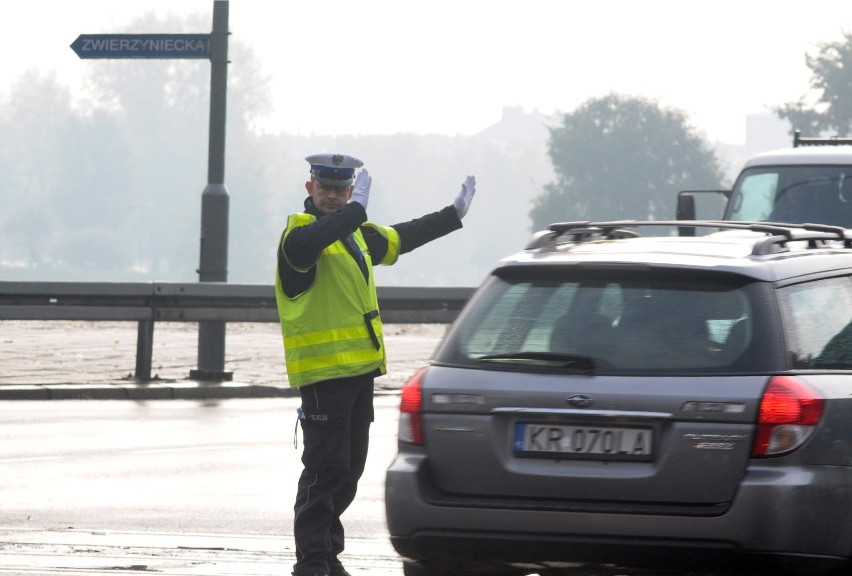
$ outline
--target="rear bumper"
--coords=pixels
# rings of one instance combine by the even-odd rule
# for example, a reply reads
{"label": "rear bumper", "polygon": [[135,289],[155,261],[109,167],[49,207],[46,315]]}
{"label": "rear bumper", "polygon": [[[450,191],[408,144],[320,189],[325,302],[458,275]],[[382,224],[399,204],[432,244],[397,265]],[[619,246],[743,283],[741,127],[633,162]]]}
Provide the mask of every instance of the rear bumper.
{"label": "rear bumper", "polygon": [[692,541],[665,542],[647,539],[577,537],[545,534],[512,534],[496,532],[480,532],[420,531],[409,537],[390,537],[393,547],[402,556],[440,565],[491,564],[543,569],[601,565],[612,567],[663,569],[668,573],[673,570],[708,572],[733,569],[754,576],[808,576],[847,575],[852,564],[841,558],[745,552],[716,542]]}
{"label": "rear bumper", "polygon": [[542,509],[527,501],[511,508],[490,506],[481,499],[466,505],[457,498],[439,499],[424,470],[425,459],[422,455],[400,454],[388,469],[386,481],[386,506],[389,531],[394,548],[403,556],[416,559],[498,560],[505,563],[544,562],[603,562],[628,565],[653,565],[656,561],[670,567],[674,557],[692,566],[756,563],[789,566],[804,564],[797,572],[819,574],[849,561],[852,550],[852,520],[847,509],[852,497],[852,469],[836,467],[802,468],[751,467],[734,501],[719,515],[676,515]]}

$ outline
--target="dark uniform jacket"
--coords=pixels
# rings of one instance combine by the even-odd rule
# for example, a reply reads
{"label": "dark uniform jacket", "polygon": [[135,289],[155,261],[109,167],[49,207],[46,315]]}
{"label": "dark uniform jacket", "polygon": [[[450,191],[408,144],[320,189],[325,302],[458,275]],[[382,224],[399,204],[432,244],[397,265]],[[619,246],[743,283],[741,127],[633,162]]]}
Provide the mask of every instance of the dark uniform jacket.
{"label": "dark uniform jacket", "polygon": [[[374,263],[381,262],[388,249],[387,240],[371,228],[360,225],[367,221],[366,211],[361,204],[354,202],[347,203],[339,212],[324,215],[315,206],[309,196],[304,202],[305,212],[318,217],[314,223],[293,229],[278,251],[278,271],[285,296],[293,297],[305,291],[313,282],[316,263],[323,249],[339,239],[343,241],[360,226]],[[461,222],[454,207],[450,205],[440,210],[406,222],[392,225],[400,236],[400,254],[404,254],[462,227]],[[304,269],[308,271],[301,272],[293,267]]]}

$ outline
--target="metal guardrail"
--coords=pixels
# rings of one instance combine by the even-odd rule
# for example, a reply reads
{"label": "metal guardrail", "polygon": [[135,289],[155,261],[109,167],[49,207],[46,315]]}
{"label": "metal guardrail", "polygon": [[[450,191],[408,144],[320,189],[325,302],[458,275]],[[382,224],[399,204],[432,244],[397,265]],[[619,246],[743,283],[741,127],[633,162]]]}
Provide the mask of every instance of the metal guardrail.
{"label": "metal guardrail", "polygon": [[[146,382],[151,380],[154,326],[156,322],[279,322],[274,290],[272,285],[220,283],[171,283],[163,282],[141,283],[35,282],[0,281],[0,320],[42,320],[133,321],[138,322],[135,379]],[[475,289],[465,287],[377,287],[382,320],[386,323],[451,323]]]}

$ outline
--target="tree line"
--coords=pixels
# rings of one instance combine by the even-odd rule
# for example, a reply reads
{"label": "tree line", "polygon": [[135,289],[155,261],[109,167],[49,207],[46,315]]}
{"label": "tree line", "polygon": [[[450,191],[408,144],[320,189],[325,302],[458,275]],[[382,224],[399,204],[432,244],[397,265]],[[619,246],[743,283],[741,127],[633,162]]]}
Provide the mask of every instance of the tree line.
{"label": "tree line", "polygon": [[[531,233],[554,221],[611,218],[672,218],[678,189],[723,186],[724,177],[712,149],[682,113],[641,98],[615,94],[592,98],[571,113],[542,120],[540,140],[487,132],[470,137],[400,134],[389,136],[305,136],[258,134],[253,123],[267,112],[271,100],[268,82],[250,48],[232,39],[230,53],[225,184],[230,193],[229,282],[272,283],[275,249],[286,215],[301,209],[307,172],[304,156],[319,151],[345,151],[365,159],[374,178],[369,218],[390,225],[451,204],[466,173],[477,174],[479,191],[463,232],[435,242],[402,258],[396,266],[376,271],[379,285],[477,285],[497,259],[524,246]],[[0,237],[0,279],[135,281],[197,281],[201,193],[206,185],[209,108],[209,64],[203,61],[98,61],[89,69],[87,102],[77,103],[54,75],[33,70],[21,76],[0,98]],[[849,116],[836,95],[850,76],[849,50],[852,40],[847,34],[842,42],[825,44],[808,62],[828,103],[803,101],[779,106],[775,113],[796,123],[809,113],[807,129],[849,131]],[[178,21],[145,16],[128,29],[200,29],[201,17]]]}

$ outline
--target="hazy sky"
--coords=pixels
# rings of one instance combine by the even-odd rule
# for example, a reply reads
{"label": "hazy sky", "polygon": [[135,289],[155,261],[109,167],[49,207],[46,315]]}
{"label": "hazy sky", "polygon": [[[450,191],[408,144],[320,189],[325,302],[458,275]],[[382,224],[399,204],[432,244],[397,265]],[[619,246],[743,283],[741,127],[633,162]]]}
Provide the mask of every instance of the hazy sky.
{"label": "hazy sky", "polygon": [[[804,54],[816,52],[818,43],[841,40],[843,31],[852,31],[851,0],[587,0],[583,2],[568,0],[231,0],[229,5],[231,37],[251,44],[271,81],[276,110],[262,126],[266,131],[299,134],[388,134],[400,132],[451,134],[473,134],[499,120],[505,105],[548,114],[573,111],[580,103],[611,91],[647,98],[688,113],[697,129],[713,140],[733,144],[743,143],[746,115],[767,111],[766,107],[797,99],[807,91],[810,74]],[[0,97],[27,68],[55,71],[73,90],[87,69],[98,66],[98,60],[80,60],[68,46],[80,34],[123,32],[129,23],[146,12],[206,15],[212,24],[213,0],[29,0],[9,6],[0,38]],[[172,30],[131,30],[140,33],[176,32]],[[182,32],[209,33],[209,28]]]}

